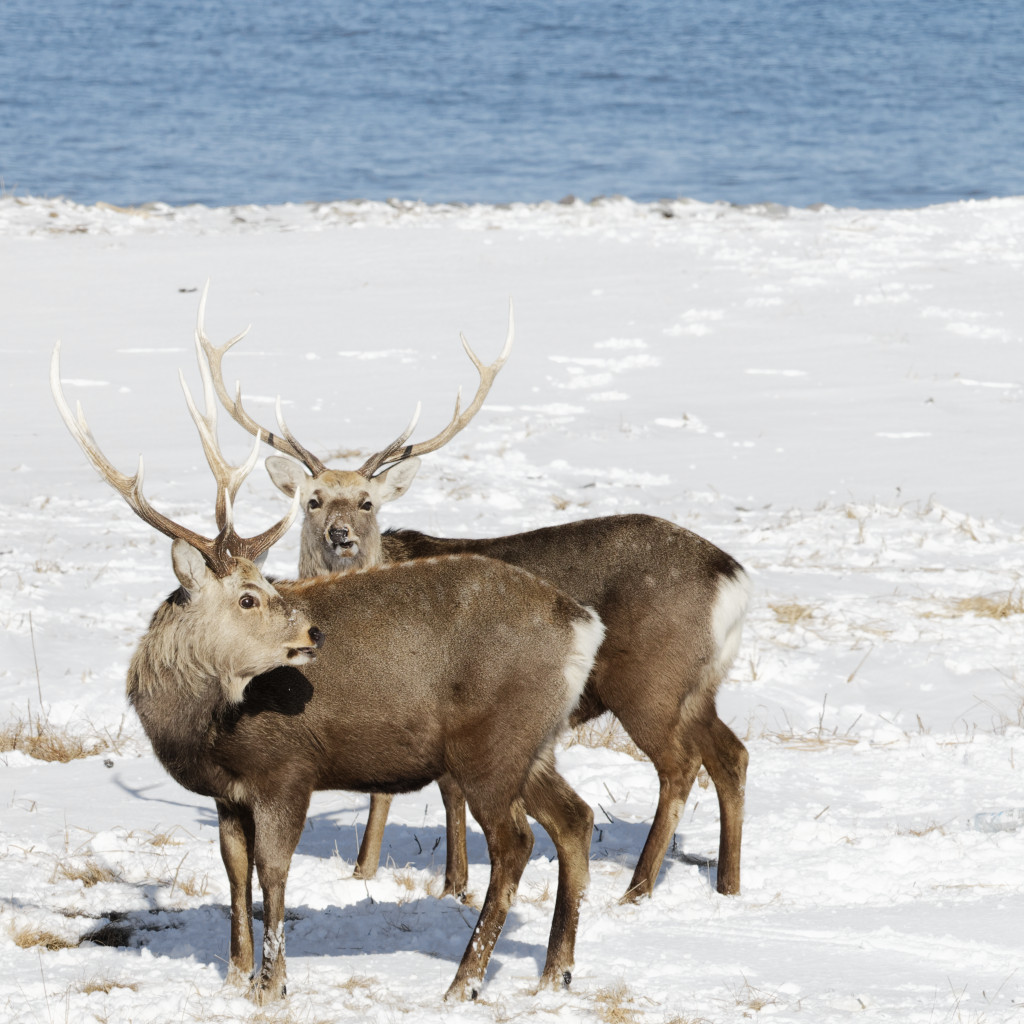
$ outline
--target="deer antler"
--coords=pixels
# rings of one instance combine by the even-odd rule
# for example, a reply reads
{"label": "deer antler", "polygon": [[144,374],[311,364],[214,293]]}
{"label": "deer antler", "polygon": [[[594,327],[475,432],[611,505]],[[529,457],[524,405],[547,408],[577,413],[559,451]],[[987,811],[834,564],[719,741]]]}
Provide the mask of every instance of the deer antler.
{"label": "deer antler", "polygon": [[[232,518],[232,502],[242,481],[255,464],[255,451],[243,466],[232,471],[216,448],[215,425],[209,414],[211,395],[207,390],[208,418],[200,417],[186,389],[186,396],[218,484],[217,509],[218,536],[211,540],[175,522],[153,508],[143,493],[143,459],[140,454],[137,472],[130,477],[116,469],[99,448],[86,421],[80,403],[76,403],[76,412],[72,413],[61,388],[59,363],[60,345],[58,340],[53,351],[50,370],[50,386],[60,414],[72,435],[97,470],[143,521],[172,539],[183,539],[200,551],[212,571],[222,576],[230,572],[234,555],[254,560],[280,538],[298,514],[298,500],[294,499],[288,513],[278,524],[257,537],[246,540],[235,534]],[[210,451],[216,451],[217,469]],[[213,449],[208,445],[212,437]]]}
{"label": "deer antler", "polygon": [[241,383],[236,381],[235,398],[231,397],[224,382],[222,367],[223,357],[228,350],[249,333],[249,326],[218,348],[206,336],[204,323],[206,302],[209,285],[208,280],[204,285],[200,300],[196,330],[197,355],[204,378],[209,374],[219,400],[235,421],[251,434],[281,453],[291,456],[304,464],[313,476],[320,475],[326,468],[325,464],[300,444],[281,422],[282,436],[276,435],[259,424],[244,409],[241,398]]}
{"label": "deer antler", "polygon": [[281,539],[293,523],[298,511],[298,499],[293,497],[292,508],[283,519],[263,533],[251,538],[242,538],[235,531],[233,521],[234,500],[241,485],[253,469],[258,459],[260,439],[256,437],[252,450],[245,462],[238,466],[231,466],[224,457],[217,440],[216,413],[217,408],[212,379],[204,360],[199,359],[204,389],[205,414],[199,413],[183,375],[179,370],[179,378],[190,413],[197,427],[208,463],[217,483],[216,523],[224,538],[223,546],[231,555],[245,557],[254,561]]}
{"label": "deer antler", "polygon": [[460,333],[460,339],[465,350],[478,372],[480,380],[475,396],[464,412],[460,413],[461,387],[457,393],[453,417],[446,427],[431,439],[409,446],[405,445],[419,414],[419,407],[408,429],[386,448],[370,457],[358,471],[367,478],[374,475],[384,466],[436,451],[447,443],[466,427],[481,407],[497,374],[508,358],[514,339],[514,309],[510,299],[508,329],[504,346],[496,361],[486,367],[472,350],[464,334]]}
{"label": "deer antler", "polygon": [[[514,310],[510,299],[508,329],[504,347],[495,362],[485,366],[473,351],[464,335],[460,336],[464,349],[478,371],[480,381],[473,401],[461,411],[461,387],[458,392],[452,419],[442,431],[429,440],[412,445],[406,444],[418,421],[420,407],[418,403],[411,421],[402,433],[386,447],[368,458],[358,472],[369,478],[388,465],[438,450],[465,428],[480,409],[497,374],[508,358],[514,339]],[[279,398],[276,410],[280,434],[275,434],[259,424],[244,410],[241,399],[241,384],[236,382],[235,398],[231,397],[224,382],[222,368],[223,355],[249,332],[247,328],[218,348],[205,335],[204,319],[208,285],[207,281],[201,296],[196,332],[197,349],[205,380],[204,356],[218,399],[236,422],[250,433],[278,451],[302,462],[314,477],[326,471],[325,464],[298,442],[284,422]]]}

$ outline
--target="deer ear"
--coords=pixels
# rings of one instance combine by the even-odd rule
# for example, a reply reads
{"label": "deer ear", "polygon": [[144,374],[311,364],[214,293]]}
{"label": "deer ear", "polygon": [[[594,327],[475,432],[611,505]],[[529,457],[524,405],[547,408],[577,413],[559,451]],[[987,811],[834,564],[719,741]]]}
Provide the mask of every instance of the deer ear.
{"label": "deer ear", "polygon": [[288,496],[292,497],[301,487],[304,480],[312,478],[302,468],[299,464],[288,458],[279,456],[270,456],[265,461],[265,466],[274,484]]}
{"label": "deer ear", "polygon": [[199,590],[213,574],[207,566],[203,556],[199,551],[183,539],[179,538],[173,541],[172,548],[172,563],[175,574],[182,587],[191,593]]}
{"label": "deer ear", "polygon": [[403,495],[411,484],[420,466],[420,460],[416,458],[409,458],[394,465],[389,469],[373,478],[374,482],[378,487],[376,502],[381,505],[397,499]]}

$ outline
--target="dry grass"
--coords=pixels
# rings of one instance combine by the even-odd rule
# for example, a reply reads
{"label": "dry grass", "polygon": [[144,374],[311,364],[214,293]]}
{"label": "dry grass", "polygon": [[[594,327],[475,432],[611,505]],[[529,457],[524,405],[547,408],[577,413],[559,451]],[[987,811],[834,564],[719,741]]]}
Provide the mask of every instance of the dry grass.
{"label": "dry grass", "polygon": [[520,886],[517,896],[517,900],[524,903],[538,906],[547,904],[552,901],[554,896],[549,882],[545,881],[543,885],[535,884],[531,884],[527,886]]}
{"label": "dry grass", "polygon": [[80,940],[76,939],[72,940],[44,929],[27,926],[19,928],[12,928],[10,932],[12,939],[17,946],[23,949],[42,948],[53,951],[78,947]]}
{"label": "dry grass", "polygon": [[787,626],[792,627],[813,618],[813,610],[810,606],[791,602],[789,603],[770,603],[769,607],[773,612],[778,622]]}
{"label": "dry grass", "polygon": [[65,763],[108,752],[118,752],[122,737],[121,728],[115,736],[107,732],[102,735],[75,733],[66,727],[53,725],[44,718],[38,717],[27,722],[19,720],[0,727],[0,753],[17,750],[41,761]]}
{"label": "dry grass", "polygon": [[[176,837],[175,832],[179,830],[177,826],[169,830],[162,832],[156,832],[150,833],[147,842],[154,847],[161,848],[167,846],[177,846],[182,845],[184,841]],[[129,835],[136,835],[139,833],[133,832]]]}
{"label": "dry grass", "polygon": [[959,614],[972,614],[977,616],[1000,620],[1016,615],[1024,614],[1024,589],[989,595],[981,595],[956,601],[954,607]]}
{"label": "dry grass", "polygon": [[135,983],[131,983],[109,979],[96,979],[81,983],[78,988],[79,993],[87,995],[99,992],[108,994],[115,989],[124,989],[137,992],[140,987]]}
{"label": "dry grass", "polygon": [[859,742],[858,738],[815,730],[800,734],[795,732],[785,733],[778,733],[767,737],[794,749],[805,751],[814,751],[821,750],[836,746],[854,746]]}
{"label": "dry grass", "polygon": [[820,723],[818,727],[797,732],[788,722],[785,728],[771,727],[764,723],[755,729],[753,720],[748,721],[746,730],[742,738],[747,741],[755,739],[769,740],[798,750],[809,751],[817,751],[838,746],[855,746],[859,741],[858,737],[850,735],[859,718],[849,726],[845,733],[839,733],[838,728],[826,729]]}
{"label": "dry grass", "polygon": [[82,882],[84,886],[90,887],[100,883],[120,881],[120,875],[116,871],[93,860],[89,860],[79,863],[73,861],[57,860],[50,881],[54,882],[61,878],[72,881]]}
{"label": "dry grass", "polygon": [[372,990],[378,983],[377,979],[358,975],[352,975],[343,982],[336,984],[336,988],[340,989],[349,993],[354,993],[361,990]]}
{"label": "dry grass", "polygon": [[775,993],[767,993],[751,985],[748,980],[744,979],[744,987],[737,993],[736,1000],[737,1006],[755,1013],[759,1013],[766,1008],[779,1005],[779,1000]]}
{"label": "dry grass", "polygon": [[[591,998],[596,1012],[596,1019],[604,1024],[637,1024],[646,1019],[649,1012],[658,1006],[653,1001],[645,997],[636,998],[624,983],[620,981],[607,987],[598,989]],[[666,1024],[710,1024],[705,1018],[677,1015],[664,1022]]]}
{"label": "dry grass", "polygon": [[581,724],[570,731],[565,740],[565,746],[570,747],[578,745],[590,748],[606,748],[628,755],[636,760],[645,762],[650,759],[640,750],[625,731],[620,722],[608,713],[591,721]]}
{"label": "dry grass", "polygon": [[944,835],[946,831],[945,825],[934,822],[925,826],[915,828],[904,826],[898,826],[895,833],[900,836],[922,837],[937,832]]}
{"label": "dry grass", "polygon": [[929,619],[946,619],[972,615],[976,617],[1002,620],[1018,615],[1024,615],[1024,589],[1017,588],[1006,592],[998,592],[959,599],[947,602],[945,609],[937,611],[931,610],[921,612],[919,617]]}
{"label": "dry grass", "polygon": [[635,1002],[625,983],[619,982],[612,986],[600,989],[593,996],[598,1018],[604,1024],[634,1024],[638,1019],[638,1011],[633,1004]]}
{"label": "dry grass", "polygon": [[185,878],[177,878],[172,885],[172,893],[175,888],[186,896],[198,898],[206,895],[209,890],[209,875],[203,875],[201,879],[197,876],[193,875]]}

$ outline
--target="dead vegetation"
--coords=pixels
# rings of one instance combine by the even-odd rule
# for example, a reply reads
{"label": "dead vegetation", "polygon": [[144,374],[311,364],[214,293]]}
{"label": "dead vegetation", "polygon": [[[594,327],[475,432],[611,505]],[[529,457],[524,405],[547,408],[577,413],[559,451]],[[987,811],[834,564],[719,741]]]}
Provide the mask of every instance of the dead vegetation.
{"label": "dead vegetation", "polygon": [[933,608],[920,613],[920,618],[931,619],[950,619],[971,616],[996,620],[1002,620],[1018,615],[1024,615],[1024,588],[1015,588],[1008,591],[983,594],[948,601],[938,609]]}
{"label": "dead vegetation", "polygon": [[75,948],[80,944],[80,939],[71,939],[45,929],[28,926],[12,927],[10,933],[12,940],[21,949],[42,948],[52,951]]}
{"label": "dead vegetation", "polygon": [[55,863],[50,880],[51,884],[61,879],[80,882],[86,887],[91,887],[98,884],[119,881],[121,876],[118,872],[91,859],[83,861],[58,859]]}
{"label": "dead vegetation", "polygon": [[639,1011],[635,1005],[635,1000],[624,983],[620,982],[614,985],[597,990],[593,997],[598,1018],[604,1024],[633,1024],[640,1019],[638,1015]]}
{"label": "dead vegetation", "polygon": [[0,754],[17,750],[41,761],[67,763],[76,760],[110,752],[119,753],[123,740],[123,721],[116,734],[112,734],[108,731],[90,733],[76,732],[65,726],[56,726],[40,715],[34,718],[30,715],[27,721],[19,719],[0,726]]}
{"label": "dead vegetation", "polygon": [[[780,1000],[775,993],[766,992],[750,984],[748,980],[744,977],[744,984],[737,994],[736,999],[736,1004],[745,1011],[749,1010],[756,1014],[769,1007],[779,1006]],[[744,1016],[750,1015],[744,1011]]]}
{"label": "dead vegetation", "polygon": [[770,603],[769,607],[775,615],[778,622],[791,628],[813,618],[813,610],[810,606],[794,602],[787,603]]}
{"label": "dead vegetation", "polygon": [[605,714],[591,721],[582,724],[569,731],[565,739],[566,747],[579,746],[590,748],[606,748],[617,752],[624,753],[636,760],[646,762],[648,758],[633,741],[617,719],[609,714]]}
{"label": "dead vegetation", "polygon": [[[622,981],[599,989],[590,997],[594,1004],[596,1019],[604,1024],[637,1024],[648,1019],[651,1012],[657,1009],[658,1004],[646,997],[636,997]],[[709,1024],[705,1018],[679,1015],[666,1019],[665,1024]]]}
{"label": "dead vegetation", "polygon": [[987,595],[981,595],[956,601],[954,607],[956,612],[963,615],[972,614],[976,616],[1000,620],[1016,615],[1024,615],[1024,588],[1007,592]]}
{"label": "dead vegetation", "polygon": [[95,979],[81,983],[78,988],[78,992],[85,995],[96,993],[102,993],[107,994],[116,989],[123,989],[135,992],[139,990],[139,984],[110,979]]}

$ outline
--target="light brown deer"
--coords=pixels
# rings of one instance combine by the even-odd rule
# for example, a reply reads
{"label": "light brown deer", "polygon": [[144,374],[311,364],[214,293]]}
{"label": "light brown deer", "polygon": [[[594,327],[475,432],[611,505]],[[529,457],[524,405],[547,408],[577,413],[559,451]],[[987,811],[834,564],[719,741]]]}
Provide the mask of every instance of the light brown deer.
{"label": "light brown deer", "polygon": [[414,790],[443,775],[462,790],[486,837],[492,870],[482,910],[446,998],[475,998],[533,843],[527,812],[550,833],[559,857],[558,884],[542,984],[556,987],[570,981],[580,902],[587,884],[592,812],[554,769],[553,746],[584,686],[604,631],[596,614],[519,568],[473,556],[441,556],[361,573],[270,584],[255,564],[292,522],[298,508],[257,538],[241,539],[234,530],[232,508],[238,488],[255,461],[231,468],[218,451],[213,392],[206,382],[206,414],[200,414],[184,389],[217,483],[216,519],[220,532],[211,541],[155,512],[142,493],[142,461],[134,477],[119,473],[97,447],[80,408],[72,414],[60,387],[58,344],[51,363],[51,388],[65,423],[94,466],[143,520],[172,539],[172,562],[180,587],[158,608],[129,665],[127,693],[162,765],[183,787],[217,801],[221,848],[231,894],[230,980],[243,981],[253,972],[252,877],[255,866],[264,902],[262,962],[249,991],[258,1002],[285,994],[285,884],[313,790],[336,789],[392,793]]}
{"label": "light brown deer", "polygon": [[[723,894],[738,894],[747,750],[716,712],[715,695],[737,652],[750,589],[748,576],[737,561],[704,538],[664,520],[646,515],[622,515],[581,521],[498,538],[480,539],[435,538],[407,529],[381,535],[375,514],[380,504],[405,492],[418,467],[418,457],[445,445],[479,409],[511,346],[512,320],[504,349],[496,362],[485,368],[462,340],[481,377],[478,391],[464,414],[456,414],[440,435],[418,444],[406,445],[412,427],[354,472],[331,471],[297,441],[279,416],[280,434],[265,430],[243,409],[240,384],[231,398],[221,373],[223,356],[245,333],[217,348],[204,334],[202,301],[196,333],[220,400],[238,424],[308,469],[280,456],[266,460],[271,477],[287,495],[300,495],[304,510],[299,576],[332,571],[354,556],[338,540],[359,537],[359,565],[379,564],[447,553],[475,553],[516,565],[546,579],[598,613],[606,625],[606,637],[583,697],[570,722],[576,726],[610,710],[657,769],[660,785],[658,810],[623,900],[650,896],[700,764],[704,764],[716,788],[721,816],[716,888]],[[440,779],[448,826],[445,893],[461,894],[466,886],[465,810],[454,781]],[[374,795],[355,874],[370,878],[376,870],[389,797]]]}

